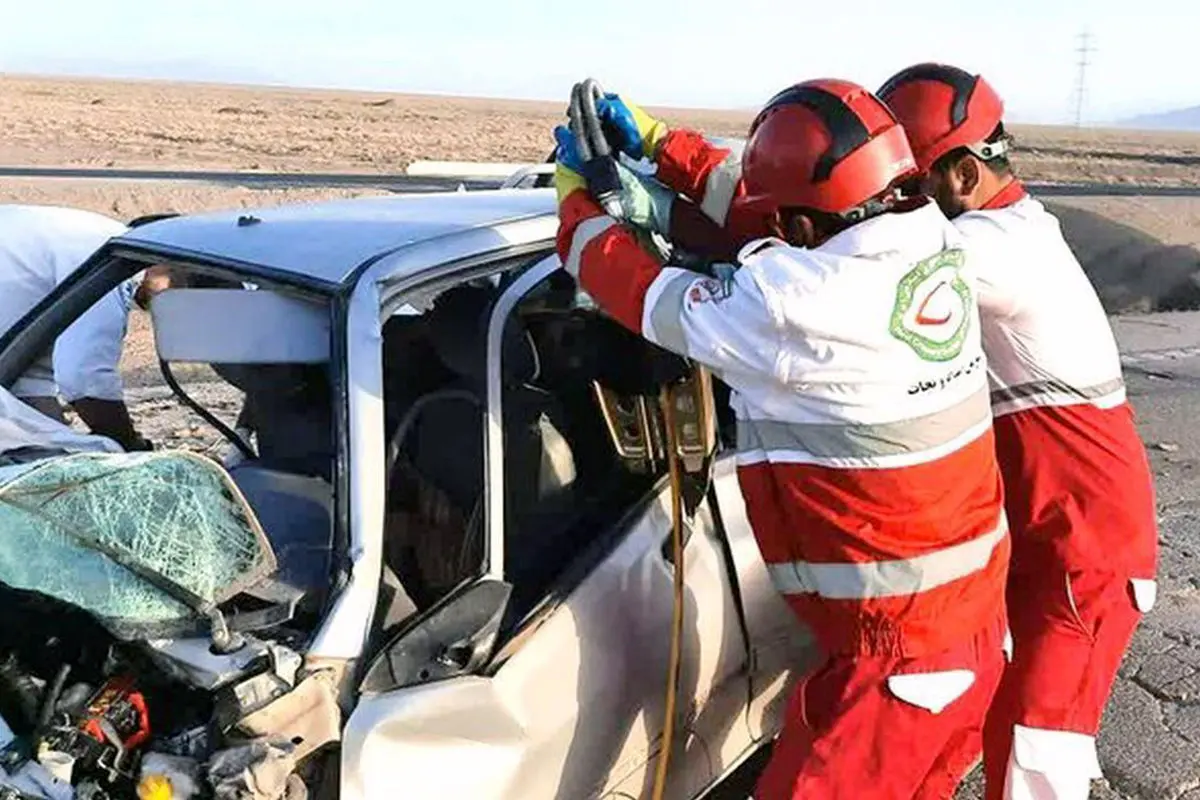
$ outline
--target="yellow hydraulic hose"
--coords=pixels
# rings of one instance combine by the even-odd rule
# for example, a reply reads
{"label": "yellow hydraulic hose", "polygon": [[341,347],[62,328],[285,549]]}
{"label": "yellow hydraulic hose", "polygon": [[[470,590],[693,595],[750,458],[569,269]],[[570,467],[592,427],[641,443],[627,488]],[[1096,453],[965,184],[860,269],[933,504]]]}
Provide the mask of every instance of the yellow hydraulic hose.
{"label": "yellow hydraulic hose", "polygon": [[679,685],[684,611],[684,563],[682,496],[682,477],[677,448],[674,408],[670,388],[663,390],[660,400],[665,419],[667,446],[672,505],[672,541],[674,572],[673,576],[674,594],[669,662],[662,743],[652,795],[652,800],[662,800],[665,790],[667,773],[674,736],[676,699]]}

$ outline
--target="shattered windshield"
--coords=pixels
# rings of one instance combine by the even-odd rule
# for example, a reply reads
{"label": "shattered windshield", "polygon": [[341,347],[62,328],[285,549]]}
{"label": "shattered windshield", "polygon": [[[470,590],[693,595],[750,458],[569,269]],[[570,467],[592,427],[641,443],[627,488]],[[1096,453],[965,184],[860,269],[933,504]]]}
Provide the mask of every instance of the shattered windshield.
{"label": "shattered windshield", "polygon": [[173,635],[196,626],[206,610],[233,597],[275,569],[275,557],[259,525],[243,498],[217,463],[183,452],[141,453],[82,453],[0,468],[0,581],[13,588],[41,593],[89,611],[121,638]]}

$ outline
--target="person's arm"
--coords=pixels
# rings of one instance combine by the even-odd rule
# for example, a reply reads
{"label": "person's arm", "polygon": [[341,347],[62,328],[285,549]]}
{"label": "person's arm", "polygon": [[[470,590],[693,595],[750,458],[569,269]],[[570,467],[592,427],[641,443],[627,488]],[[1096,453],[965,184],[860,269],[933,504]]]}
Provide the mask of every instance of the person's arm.
{"label": "person's arm", "polygon": [[54,372],[59,391],[93,433],[111,438],[127,450],[146,450],[151,446],[136,431],[123,397],[123,383],[119,370],[132,286],[124,283],[104,296],[76,320],[59,337],[54,346]]}
{"label": "person's arm", "polygon": [[695,253],[708,257],[734,253],[751,241],[772,235],[769,219],[738,201],[746,195],[739,155],[731,149],[715,145],[699,132],[685,129],[671,129],[635,104],[614,94],[608,94],[597,105],[598,114],[608,126],[619,150],[634,160],[647,158],[657,166],[656,180],[691,203],[677,203],[668,237]]}
{"label": "person's arm", "polygon": [[598,304],[624,326],[667,349],[707,365],[719,375],[732,373],[777,375],[781,319],[748,271],[739,269],[731,280],[723,282],[682,269],[666,267],[643,249],[631,230],[605,214],[582,188],[570,192],[561,203],[557,247],[564,266]]}
{"label": "person's arm", "polygon": [[84,397],[71,402],[72,408],[93,433],[113,439],[127,451],[152,450],[152,444],[137,433],[127,408],[124,402]]}
{"label": "person's arm", "polygon": [[[739,252],[751,241],[767,238],[773,235],[764,216],[753,214],[735,204],[726,225],[718,224],[698,206],[655,178],[635,172],[618,162],[617,169],[622,184],[621,201],[624,221],[643,229],[661,234],[676,246],[706,262],[735,262]],[[575,148],[574,137],[566,128],[559,128],[556,132],[561,148]]]}
{"label": "person's arm", "polygon": [[735,262],[740,251],[752,241],[773,236],[774,232],[768,227],[766,219],[760,216],[738,211],[736,205],[726,225],[719,224],[710,218],[700,207],[684,198],[678,198],[671,206],[669,228],[665,235],[670,241],[684,250],[709,261]]}
{"label": "person's arm", "polygon": [[741,180],[741,164],[739,156],[730,149],[713,145],[700,132],[684,129],[676,129],[669,132],[659,140],[653,154],[653,160],[657,167],[657,179],[698,205],[707,216],[719,225],[724,225],[734,198],[744,193],[744,185]]}

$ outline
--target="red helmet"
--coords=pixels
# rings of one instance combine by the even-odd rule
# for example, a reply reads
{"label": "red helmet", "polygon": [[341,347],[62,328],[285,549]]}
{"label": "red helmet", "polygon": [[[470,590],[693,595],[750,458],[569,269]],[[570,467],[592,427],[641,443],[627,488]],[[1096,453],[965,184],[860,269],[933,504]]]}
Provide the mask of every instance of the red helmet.
{"label": "red helmet", "polygon": [[842,215],[856,211],[901,180],[916,173],[916,165],[904,131],[888,108],[865,88],[850,82],[828,78],[802,82],[776,95],[759,113],[752,125],[742,161],[748,203],[768,208],[801,207]]}
{"label": "red helmet", "polygon": [[934,63],[922,63],[903,70],[888,80],[877,94],[891,109],[907,132],[920,172],[927,172],[938,159],[957,148],[967,148],[984,161],[1002,154],[1008,150],[1008,141],[987,143],[986,139],[1002,120],[1004,108],[1001,98],[983,78],[952,66]]}

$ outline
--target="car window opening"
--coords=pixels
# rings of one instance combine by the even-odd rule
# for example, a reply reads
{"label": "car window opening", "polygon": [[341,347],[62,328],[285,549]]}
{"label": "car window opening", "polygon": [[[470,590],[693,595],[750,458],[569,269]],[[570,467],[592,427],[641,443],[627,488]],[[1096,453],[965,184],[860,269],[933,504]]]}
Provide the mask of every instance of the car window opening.
{"label": "car window opening", "polygon": [[[504,327],[501,362],[504,443],[505,579],[514,585],[506,620],[518,620],[547,595],[556,579],[615,524],[633,503],[646,494],[665,471],[665,466],[619,455],[598,384],[617,389],[610,402],[636,393],[649,346],[597,311],[566,273],[557,270],[525,296]],[[387,627],[431,607],[462,583],[482,575],[485,564],[486,522],[484,511],[486,382],[486,339],[490,312],[502,290],[493,281],[477,280],[459,284],[439,294],[425,313],[400,313],[386,321],[383,332],[385,422],[389,470],[385,533],[385,583],[394,578],[412,605],[385,612]]]}
{"label": "car window opening", "polygon": [[[297,611],[303,616],[318,615],[327,597],[332,566],[335,448],[334,396],[330,360],[330,308],[327,300],[248,283],[235,276],[194,275],[189,273],[185,286],[156,300],[153,310],[160,353],[166,372],[188,370],[187,398],[224,420],[223,439],[232,432],[237,440],[225,442],[224,465],[256,513],[276,553],[279,564],[274,580],[301,596]],[[169,345],[184,356],[174,363],[163,345]],[[221,316],[219,330],[213,330],[212,317]],[[183,340],[181,344],[166,340],[169,333]]]}

